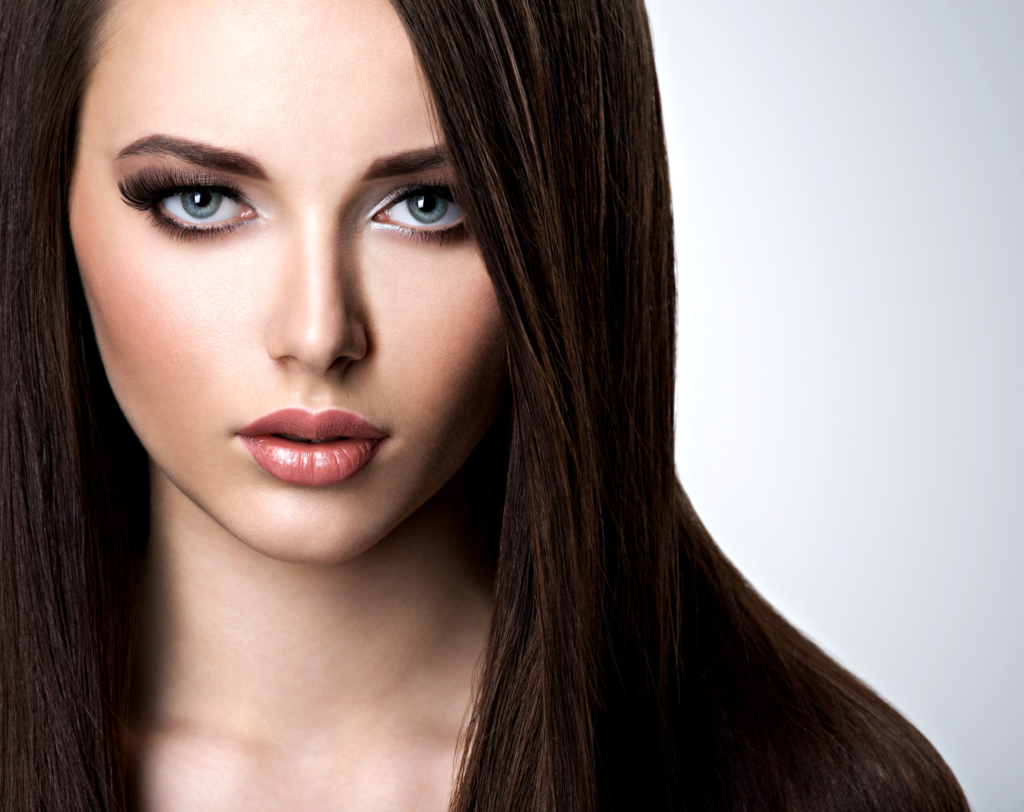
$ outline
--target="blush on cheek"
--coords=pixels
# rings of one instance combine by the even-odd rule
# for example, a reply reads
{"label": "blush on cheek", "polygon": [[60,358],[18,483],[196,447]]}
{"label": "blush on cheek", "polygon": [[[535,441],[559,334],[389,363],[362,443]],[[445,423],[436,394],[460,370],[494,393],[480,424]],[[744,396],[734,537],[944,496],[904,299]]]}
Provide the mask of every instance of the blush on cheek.
{"label": "blush on cheek", "polygon": [[102,265],[93,261],[93,252],[79,250],[79,264],[97,342],[110,383],[124,408],[134,399],[130,396],[147,377],[164,375],[170,370],[164,369],[174,353],[173,331],[167,323],[160,308],[153,305],[160,300],[155,291],[148,290],[130,257],[121,252],[96,252],[96,259],[103,255]]}
{"label": "blush on cheek", "polygon": [[[187,311],[181,307],[182,291],[167,290],[168,281],[176,277],[158,266],[151,247],[140,245],[130,229],[101,226],[95,210],[80,198],[71,210],[72,234],[79,270],[104,368],[112,389],[124,414],[147,448],[155,430],[169,421],[177,422],[195,384],[196,369],[203,366],[195,355],[197,338]],[[116,216],[107,222],[118,223]]]}

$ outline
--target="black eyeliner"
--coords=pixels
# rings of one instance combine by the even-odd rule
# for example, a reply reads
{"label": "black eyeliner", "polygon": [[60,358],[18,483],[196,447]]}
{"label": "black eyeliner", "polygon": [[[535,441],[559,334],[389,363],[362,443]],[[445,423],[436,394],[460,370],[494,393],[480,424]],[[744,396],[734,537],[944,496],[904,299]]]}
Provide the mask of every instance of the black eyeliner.
{"label": "black eyeliner", "polygon": [[153,224],[177,240],[192,241],[230,232],[247,223],[238,222],[205,226],[183,222],[166,214],[160,205],[164,199],[183,193],[202,190],[212,192],[242,203],[251,208],[238,186],[229,179],[191,170],[174,169],[170,170],[146,168],[117,183],[123,202],[130,207],[143,212],[149,212]]}
{"label": "black eyeliner", "polygon": [[[184,222],[165,213],[160,204],[166,199],[182,193],[202,190],[222,195],[251,207],[245,198],[240,187],[229,179],[194,170],[145,168],[117,183],[123,202],[133,209],[150,213],[153,224],[175,239],[190,241],[233,231],[247,222],[203,225]],[[451,188],[443,178],[402,185],[391,192],[374,208],[372,217],[417,194],[432,194],[455,203]],[[465,223],[460,221],[450,226],[442,228],[414,228],[398,223],[380,223],[400,232],[407,239],[422,242],[433,242],[440,246],[463,237],[466,233]]]}
{"label": "black eyeliner", "polygon": [[[458,206],[450,187],[444,179],[430,180],[406,184],[389,193],[385,198],[374,210],[372,217],[418,194],[431,194],[449,201]],[[446,241],[455,241],[466,235],[467,231],[464,220],[458,222],[445,228],[414,228],[398,223],[383,223],[379,224],[400,232],[409,239],[421,242],[433,242],[442,247]]]}
{"label": "black eyeliner", "polygon": [[123,200],[130,207],[143,211],[149,210],[166,198],[189,191],[204,190],[219,194],[249,205],[243,196],[240,188],[228,179],[194,171],[144,169],[124,179],[117,184]]}
{"label": "black eyeliner", "polygon": [[378,213],[401,201],[410,197],[417,193],[426,193],[435,195],[457,204],[455,200],[449,185],[442,180],[407,184],[397,188],[387,195],[383,201],[376,207],[374,214]]}

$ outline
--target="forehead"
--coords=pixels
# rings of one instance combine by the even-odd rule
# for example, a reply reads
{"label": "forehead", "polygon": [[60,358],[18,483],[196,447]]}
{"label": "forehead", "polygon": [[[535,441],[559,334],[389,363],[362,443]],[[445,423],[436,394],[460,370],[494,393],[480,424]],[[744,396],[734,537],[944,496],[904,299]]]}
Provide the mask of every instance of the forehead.
{"label": "forehead", "polygon": [[126,0],[113,6],[95,67],[86,88],[82,126],[100,124],[112,150],[154,133],[184,137],[254,154],[271,172],[323,171],[378,154],[433,144],[428,99],[406,33],[388,0]]}

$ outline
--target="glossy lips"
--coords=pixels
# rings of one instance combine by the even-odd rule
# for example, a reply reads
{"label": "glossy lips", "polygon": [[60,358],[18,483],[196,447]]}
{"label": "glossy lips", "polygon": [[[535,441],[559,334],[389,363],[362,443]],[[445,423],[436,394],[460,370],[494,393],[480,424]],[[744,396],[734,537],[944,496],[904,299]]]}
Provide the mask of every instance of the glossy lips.
{"label": "glossy lips", "polygon": [[269,474],[286,483],[304,486],[328,486],[344,481],[360,471],[377,451],[387,435],[360,417],[350,412],[334,409],[313,413],[297,407],[272,412],[245,426],[238,433],[257,463]]}

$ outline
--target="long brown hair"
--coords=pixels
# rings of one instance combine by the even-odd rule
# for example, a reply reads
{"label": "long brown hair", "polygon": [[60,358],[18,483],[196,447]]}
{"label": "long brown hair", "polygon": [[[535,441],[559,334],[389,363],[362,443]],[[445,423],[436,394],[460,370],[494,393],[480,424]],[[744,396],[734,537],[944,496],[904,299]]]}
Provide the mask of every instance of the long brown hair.
{"label": "long brown hair", "polygon": [[[458,179],[456,192],[488,267],[505,321],[511,388],[507,423],[472,458],[495,483],[496,607],[452,807],[460,811],[644,809],[713,810],[965,810],[963,793],[941,758],[908,722],[790,626],[746,583],[709,538],[677,481],[673,457],[674,282],[673,229],[660,106],[647,20],[641,0],[392,0],[417,52]],[[96,0],[2,0],[0,52],[0,353],[0,612],[0,809],[130,809],[122,729],[128,687],[135,565],[147,531],[144,455],[116,407],[98,360],[68,238],[66,200],[75,139],[75,116],[103,8]]]}
{"label": "long brown hair", "polygon": [[92,36],[103,13],[99,3],[85,0],[42,3],[3,0],[0,10],[0,311],[0,630],[0,810],[108,810],[128,808],[119,724],[125,713],[133,599],[132,575],[148,526],[145,455],[117,407],[100,364],[70,244],[66,200],[73,158],[76,107],[89,69]]}

